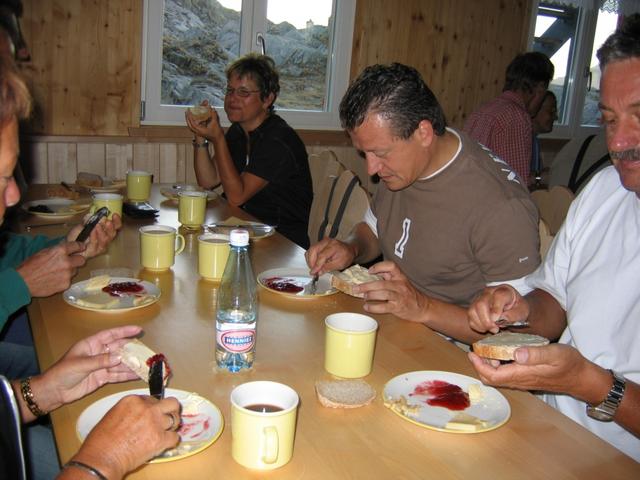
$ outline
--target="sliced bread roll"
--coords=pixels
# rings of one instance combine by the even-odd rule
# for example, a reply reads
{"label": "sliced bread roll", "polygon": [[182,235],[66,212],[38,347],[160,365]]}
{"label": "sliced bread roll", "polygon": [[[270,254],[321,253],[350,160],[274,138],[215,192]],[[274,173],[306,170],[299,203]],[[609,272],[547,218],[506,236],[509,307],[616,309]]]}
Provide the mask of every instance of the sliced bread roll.
{"label": "sliced bread roll", "polygon": [[103,180],[102,176],[93,173],[85,172],[78,172],[76,182],[77,186],[78,185],[89,187],[103,187]]}
{"label": "sliced bread roll", "polygon": [[120,347],[116,352],[121,356],[122,362],[126,365],[143,380],[148,382],[149,372],[151,362],[158,360],[162,360],[164,364],[164,383],[171,374],[171,370],[166,359],[163,354],[157,354],[142,342],[134,338]]}
{"label": "sliced bread roll", "polygon": [[375,390],[365,381],[361,379],[356,379],[352,380],[331,380],[317,381],[315,387],[318,399],[323,406],[331,408],[355,408],[367,405],[372,402],[376,395]]}
{"label": "sliced bread roll", "polygon": [[500,332],[500,333],[488,336],[473,344],[473,352],[482,357],[500,360],[513,360],[515,351],[518,347],[535,347],[544,346],[549,344],[549,340],[541,336],[530,334],[511,332]]}
{"label": "sliced bread roll", "polygon": [[367,269],[359,265],[353,265],[353,266],[341,272],[333,274],[331,282],[332,286],[341,291],[355,297],[363,298],[364,294],[354,294],[352,286],[379,280],[383,278],[374,274],[370,274]]}

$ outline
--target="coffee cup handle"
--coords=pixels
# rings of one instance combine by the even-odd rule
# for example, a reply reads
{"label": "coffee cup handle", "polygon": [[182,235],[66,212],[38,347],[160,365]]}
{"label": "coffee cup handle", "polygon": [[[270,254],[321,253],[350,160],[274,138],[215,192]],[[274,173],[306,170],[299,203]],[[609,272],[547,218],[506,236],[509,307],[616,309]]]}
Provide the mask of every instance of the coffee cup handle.
{"label": "coffee cup handle", "polygon": [[263,452],[262,461],[266,464],[272,464],[276,462],[278,457],[279,451],[279,441],[277,429],[273,426],[268,426],[263,429]]}
{"label": "coffee cup handle", "polygon": [[185,247],[185,240],[183,235],[177,232],[176,237],[176,238],[178,245],[176,248],[175,253],[176,255],[180,254],[184,249]]}

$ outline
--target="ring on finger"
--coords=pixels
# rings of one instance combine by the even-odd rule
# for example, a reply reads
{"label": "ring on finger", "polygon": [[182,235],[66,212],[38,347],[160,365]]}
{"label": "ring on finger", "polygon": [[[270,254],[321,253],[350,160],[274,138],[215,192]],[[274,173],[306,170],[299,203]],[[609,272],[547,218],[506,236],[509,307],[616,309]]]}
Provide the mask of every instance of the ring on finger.
{"label": "ring on finger", "polygon": [[179,421],[176,421],[176,416],[172,413],[168,413],[164,415],[166,415],[170,418],[171,422],[169,426],[166,429],[166,431],[175,431],[179,429],[180,423]]}

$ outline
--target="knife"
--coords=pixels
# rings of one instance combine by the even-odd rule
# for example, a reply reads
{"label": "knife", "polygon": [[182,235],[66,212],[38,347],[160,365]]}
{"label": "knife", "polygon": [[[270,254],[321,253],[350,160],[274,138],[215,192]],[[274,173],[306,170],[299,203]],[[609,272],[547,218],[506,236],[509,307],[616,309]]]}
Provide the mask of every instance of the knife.
{"label": "knife", "polygon": [[164,395],[164,361],[161,359],[157,359],[151,363],[149,370],[149,377],[148,379],[150,395],[155,398],[159,400],[163,399]]}

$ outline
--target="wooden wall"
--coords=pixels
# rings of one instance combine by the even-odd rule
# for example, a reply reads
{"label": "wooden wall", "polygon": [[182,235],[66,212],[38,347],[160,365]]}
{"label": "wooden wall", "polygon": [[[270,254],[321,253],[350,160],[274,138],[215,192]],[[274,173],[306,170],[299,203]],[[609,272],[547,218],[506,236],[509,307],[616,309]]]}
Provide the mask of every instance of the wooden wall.
{"label": "wooden wall", "polygon": [[[24,33],[34,60],[22,67],[32,87],[37,107],[34,120],[21,131],[31,133],[25,151],[33,180],[55,182],[75,178],[75,169],[96,169],[107,174],[145,165],[167,181],[190,181],[192,170],[188,143],[192,134],[184,127],[139,127],[139,115],[142,21],[142,0],[23,0],[25,11],[22,21]],[[366,65],[396,61],[416,66],[441,102],[451,126],[461,127],[467,115],[481,103],[493,97],[501,90],[506,66],[516,53],[525,50],[532,0],[357,0],[351,76],[356,76]],[[342,133],[301,132],[310,152],[327,147],[338,149],[360,174],[364,169]]]}

